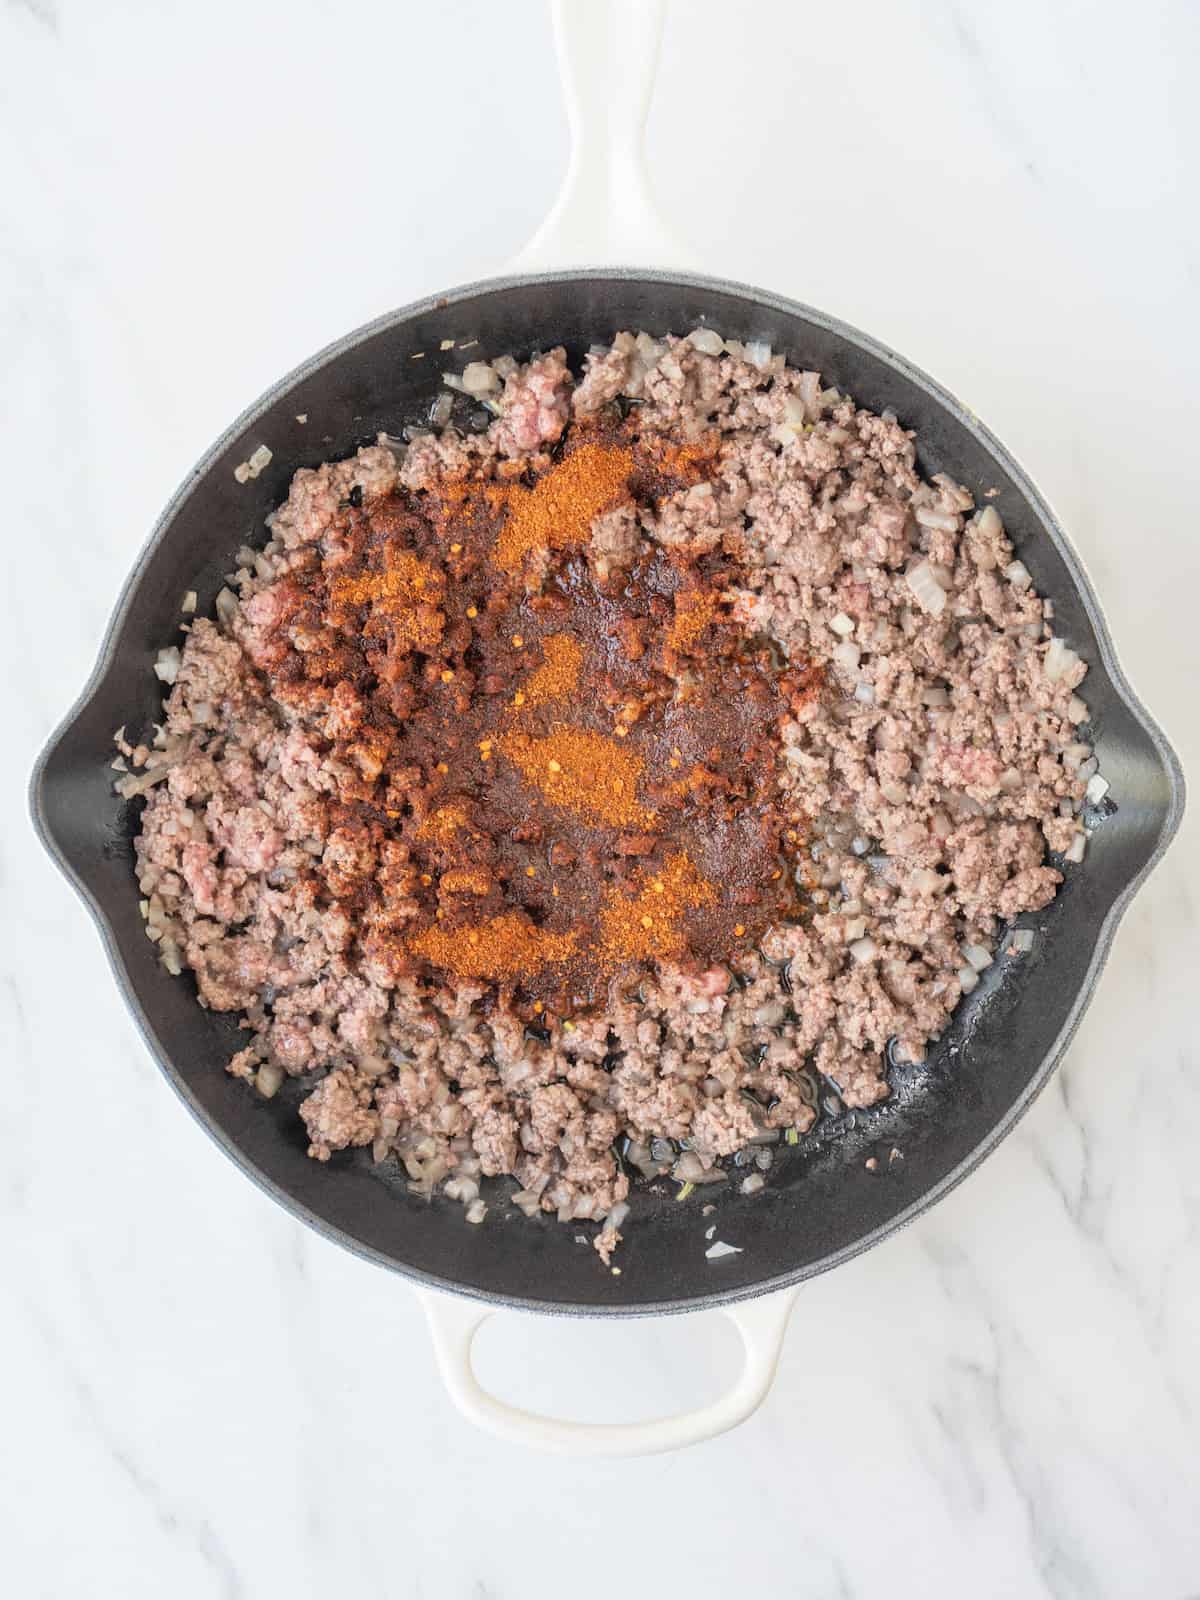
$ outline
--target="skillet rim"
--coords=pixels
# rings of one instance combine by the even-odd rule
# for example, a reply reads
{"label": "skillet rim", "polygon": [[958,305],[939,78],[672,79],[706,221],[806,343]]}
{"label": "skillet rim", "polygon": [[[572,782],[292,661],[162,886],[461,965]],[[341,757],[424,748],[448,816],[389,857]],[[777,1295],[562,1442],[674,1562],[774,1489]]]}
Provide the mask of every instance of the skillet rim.
{"label": "skillet rim", "polygon": [[[1121,920],[1141,886],[1161,860],[1179,828],[1185,807],[1186,785],[1180,759],[1131,686],[1119,662],[1103,611],[1082,563],[1048,501],[1001,441],[950,391],[890,347],[846,323],[800,301],[736,281],[699,274],[636,267],[581,267],[551,272],[503,275],[462,284],[387,312],[330,343],[276,381],[224,430],[182,481],[157,518],[122,587],[104,631],[94,667],[77,699],[46,740],[28,783],[31,819],[39,840],[93,918],[116,985],[146,1045],[170,1086],[207,1134],[260,1190],[326,1239],[425,1288],[443,1291],[496,1307],[550,1315],[636,1317],[708,1310],[789,1288],[840,1265],[893,1235],[940,1202],[982,1163],[1010,1133],[1051,1079],[1093,998]],[[291,388],[368,340],[419,316],[441,311],[481,295],[513,288],[587,280],[650,283],[724,294],[807,321],[896,370],[966,429],[1016,484],[1061,557],[1093,629],[1102,662],[1116,693],[1153,746],[1167,787],[1167,802],[1154,847],[1141,869],[1119,890],[1100,924],[1088,966],[1066,1018],[1028,1083],[968,1155],[900,1212],[847,1245],[792,1270],[751,1283],[688,1298],[603,1306],[487,1292],[397,1261],[385,1252],[358,1240],[283,1189],[242,1152],[194,1097],[158,1038],[133,988],[105,907],[86,886],[48,821],[45,795],[47,767],[106,677],[147,567],[186,501],[237,439]]]}

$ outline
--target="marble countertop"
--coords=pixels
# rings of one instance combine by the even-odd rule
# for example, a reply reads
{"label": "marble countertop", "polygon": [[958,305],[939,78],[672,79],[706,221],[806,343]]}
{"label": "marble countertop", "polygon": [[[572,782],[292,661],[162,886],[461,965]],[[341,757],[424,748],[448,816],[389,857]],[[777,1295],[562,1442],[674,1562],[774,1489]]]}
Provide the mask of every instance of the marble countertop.
{"label": "marble countertop", "polygon": [[[600,1596],[667,1580],[695,1598],[739,1590],[812,1596],[1193,1597],[1200,1594],[1200,1067],[1194,1022],[1200,834],[1195,814],[1124,922],[1098,995],[1062,1069],[1011,1139],[933,1214],[800,1294],[774,1394],[740,1431],[678,1456],[587,1466],[508,1451],[458,1420],[440,1388],[417,1302],[405,1284],[306,1232],[253,1188],[182,1113],[123,1011],[89,919],[31,839],[22,788],[36,751],[85,679],[117,588],[157,511],[210,439],[275,376],[339,333],[418,294],[498,270],[546,211],[566,155],[547,21],[539,0],[412,6],[357,0],[333,12],[314,1],[8,0],[0,9],[0,334],[7,503],[1,673],[11,740],[0,797],[0,1015],[8,1089],[0,1131],[5,1263],[0,1328],[6,1434],[0,1477],[5,1579],[13,1596],[191,1600],[346,1592],[448,1600]],[[865,0],[857,8],[756,4],[674,0],[650,132],[651,171],[663,210],[713,271],[773,286],[868,328],[960,392],[1024,461],[1063,517],[1104,601],[1128,675],[1194,770],[1200,758],[1197,715],[1200,454],[1172,452],[1172,433],[1194,429],[1200,323],[1200,215],[1194,202],[1200,14],[1190,0],[1011,0]],[[565,1415],[636,1417],[710,1396],[733,1369],[735,1336],[717,1315],[616,1327],[504,1317],[481,1336],[480,1372],[508,1396]]]}

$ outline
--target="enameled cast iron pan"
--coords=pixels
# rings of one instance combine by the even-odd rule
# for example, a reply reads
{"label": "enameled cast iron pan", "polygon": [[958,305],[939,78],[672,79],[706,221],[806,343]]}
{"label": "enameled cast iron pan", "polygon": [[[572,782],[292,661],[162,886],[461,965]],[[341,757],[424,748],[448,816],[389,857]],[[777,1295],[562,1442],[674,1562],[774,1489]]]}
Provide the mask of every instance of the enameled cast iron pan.
{"label": "enameled cast iron pan", "polygon": [[[1178,760],[1121,675],[1095,594],[1051,511],[1001,444],[945,390],[877,342],[796,302],[744,286],[676,272],[593,268],[506,277],[453,290],[386,316],[314,357],[253,405],[206,454],[163,513],[121,595],[91,682],[45,750],[32,780],[32,812],[45,845],[91,910],[130,1010],[172,1086],[222,1148],[275,1199],[328,1237],[445,1295],[427,1295],[442,1370],[458,1403],[484,1426],[552,1448],[614,1454],[667,1448],[730,1427],[758,1403],[769,1384],[792,1295],[772,1295],[869,1247],[949,1191],[1001,1140],[1048,1080],[1091,996],[1121,914],[1178,827],[1185,793]],[[168,977],[144,933],[131,859],[139,807],[113,795],[112,734],[121,723],[143,728],[159,717],[159,686],[150,669],[157,650],[177,640],[179,597],[191,587],[209,612],[233,551],[281,499],[296,467],[317,465],[427,415],[444,361],[409,359],[448,340],[478,340],[477,354],[521,353],[563,342],[573,361],[620,329],[684,332],[703,322],[738,340],[763,340],[875,411],[891,407],[920,440],[920,467],[997,494],[994,503],[1040,591],[1055,598],[1055,630],[1091,664],[1085,688],[1101,769],[1111,784],[1086,855],[1049,909],[1023,921],[1039,930],[1031,955],[995,962],[922,1067],[896,1067],[888,1103],[825,1122],[793,1151],[782,1146],[767,1189],[749,1198],[724,1185],[711,1218],[669,1197],[636,1192],[616,1277],[554,1219],[527,1220],[508,1207],[499,1181],[483,1226],[465,1226],[460,1204],[415,1198],[389,1164],[374,1168],[369,1152],[347,1152],[323,1166],[308,1159],[295,1086],[264,1102],[222,1070],[240,1041],[234,1021],[199,1009],[191,980]],[[682,1418],[596,1428],[525,1417],[480,1392],[469,1370],[469,1339],[489,1305],[609,1316],[727,1306],[742,1331],[748,1360],[737,1386],[714,1406]],[[657,6],[559,0],[559,43],[575,135],[573,167],[555,214],[531,249],[566,259],[672,258],[644,195],[638,150],[657,43]],[[259,479],[238,485],[232,469],[263,442],[274,455]],[[711,1224],[742,1253],[709,1261],[704,1233]],[[588,105],[606,108],[616,139],[598,136]],[[608,51],[623,63],[620,83],[605,74]],[[877,1151],[884,1157],[873,1174],[863,1161]]]}

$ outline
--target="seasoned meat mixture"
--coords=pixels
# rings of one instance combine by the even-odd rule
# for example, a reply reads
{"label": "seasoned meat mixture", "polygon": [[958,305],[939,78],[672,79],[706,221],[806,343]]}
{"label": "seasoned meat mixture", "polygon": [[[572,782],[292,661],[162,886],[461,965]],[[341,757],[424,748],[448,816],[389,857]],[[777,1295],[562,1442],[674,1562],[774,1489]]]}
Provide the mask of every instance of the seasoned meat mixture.
{"label": "seasoned meat mixture", "polygon": [[472,432],[435,407],[436,427],[295,476],[262,550],[245,550],[212,618],[186,617],[184,645],[162,651],[156,671],[171,687],[153,746],[119,740],[122,794],[147,796],[135,851],[147,927],[171,972],[192,971],[201,1006],[238,1013],[249,1037],[229,1066],[268,1097],[295,1076],[314,1158],[362,1145],[484,1218],[481,1177],[513,1178],[518,1206],[601,1223],[595,1242],[605,1261],[618,1240],[632,1174],[762,1187],[775,1143],[808,1131],[831,1092],[852,1108],[886,1097],[888,1060],[917,1060],[996,953],[999,925],[1051,901],[1062,875],[1050,858],[1082,859],[1081,803],[1096,764],[1080,733],[1084,664],[1057,638],[994,509],[946,477],[920,478],[911,434],[772,355],[703,330],[662,341],[621,333],[572,375],[563,352],[471,365],[446,381],[494,419]]}

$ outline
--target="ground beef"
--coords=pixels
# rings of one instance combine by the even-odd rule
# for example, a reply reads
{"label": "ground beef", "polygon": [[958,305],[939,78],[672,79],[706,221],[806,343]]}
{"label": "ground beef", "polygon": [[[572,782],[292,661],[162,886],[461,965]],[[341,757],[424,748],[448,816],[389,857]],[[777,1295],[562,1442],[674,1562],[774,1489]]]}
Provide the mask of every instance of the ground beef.
{"label": "ground beef", "polygon": [[320,1160],[328,1160],[332,1151],[372,1143],[380,1124],[380,1115],[372,1109],[373,1089],[370,1080],[345,1068],[335,1068],[328,1073],[302,1104],[301,1115],[308,1129],[311,1141],[309,1153]]}
{"label": "ground beef", "polygon": [[491,430],[494,445],[506,457],[520,457],[530,454],[559,439],[569,415],[572,380],[563,349],[559,348],[547,355],[538,357],[508,377],[502,398],[500,419]]}
{"label": "ground beef", "polygon": [[[832,1092],[847,1106],[869,1106],[887,1095],[887,1059],[919,1060],[997,947],[1000,925],[1053,899],[1062,871],[1045,856],[1075,851],[1092,752],[1080,735],[1084,665],[1059,642],[994,510],[945,476],[920,478],[912,435],[759,347],[720,344],[709,331],[684,339],[620,333],[573,377],[562,351],[498,364],[494,422],[485,433],[425,432],[404,451],[385,438],[349,460],[297,472],[265,545],[209,619],[191,621],[154,745],[118,744],[133,769],[118,786],[147,798],[135,852],[147,927],[170,971],[191,968],[202,1006],[239,1013],[251,1037],[229,1068],[272,1095],[284,1077],[321,1073],[300,1107],[315,1159],[369,1144],[377,1160],[398,1159],[423,1193],[443,1183],[480,1218],[479,1177],[514,1177],[520,1207],[602,1224],[595,1242],[606,1263],[618,1239],[632,1173],[704,1184],[779,1139],[805,1133]],[[520,983],[459,975],[407,957],[416,930],[508,910],[555,919],[528,898],[540,872],[572,884],[644,882],[661,858],[659,823],[560,827],[553,798],[522,796],[510,770],[506,832],[489,846],[487,783],[438,758],[438,679],[459,710],[510,691],[515,671],[468,626],[505,585],[486,557],[493,528],[445,518],[461,489],[536,482],[572,445],[572,429],[624,428],[663,453],[562,552],[534,550],[511,582],[525,615],[585,634],[564,600],[564,573],[596,622],[584,704],[606,706],[634,747],[668,739],[631,687],[639,674],[666,674],[682,740],[714,638],[675,595],[708,574],[745,642],[768,640],[790,689],[754,689],[774,739],[779,803],[807,821],[786,858],[793,913],[761,895],[767,864],[745,879],[747,909],[693,928],[674,959],[635,961],[579,1004],[545,1005]],[[372,539],[415,540],[437,504],[457,567],[422,545],[421,605],[368,656],[346,652],[363,615],[314,612],[312,594],[359,581]],[[730,720],[707,759],[670,760],[685,807],[711,805],[722,753],[750,735]],[[732,820],[711,864],[735,866],[748,851]]]}

